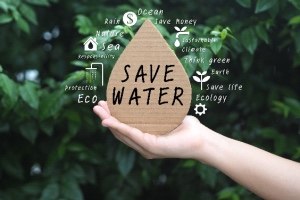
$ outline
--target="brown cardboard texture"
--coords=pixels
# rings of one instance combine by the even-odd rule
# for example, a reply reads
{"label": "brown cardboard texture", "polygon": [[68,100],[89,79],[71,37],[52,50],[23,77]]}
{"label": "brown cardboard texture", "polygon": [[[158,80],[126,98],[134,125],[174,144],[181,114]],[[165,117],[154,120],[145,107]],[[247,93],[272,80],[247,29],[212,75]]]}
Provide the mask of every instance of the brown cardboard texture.
{"label": "brown cardboard texture", "polygon": [[191,97],[191,86],[187,75],[182,65],[176,56],[162,36],[149,19],[147,19],[140,28],[132,40],[125,49],[116,63],[111,73],[107,88],[107,101],[111,114],[121,122],[141,130],[141,131],[152,134],[163,134],[171,131],[180,124],[186,115],[190,107]]}

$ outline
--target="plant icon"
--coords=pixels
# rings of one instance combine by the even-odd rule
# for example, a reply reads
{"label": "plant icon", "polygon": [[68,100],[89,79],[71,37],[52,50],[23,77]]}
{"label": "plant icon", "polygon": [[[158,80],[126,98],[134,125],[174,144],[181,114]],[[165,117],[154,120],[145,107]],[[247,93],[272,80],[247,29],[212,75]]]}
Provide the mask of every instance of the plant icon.
{"label": "plant icon", "polygon": [[178,30],[178,33],[176,33],[176,39],[174,43],[175,47],[179,47],[180,46],[179,35],[183,34],[187,34],[188,36],[189,32],[188,31],[184,31],[188,28],[186,26],[181,28],[181,29],[178,27],[176,26],[174,27],[177,32]]}
{"label": "plant icon", "polygon": [[207,71],[202,72],[202,73],[198,71],[195,72],[199,75],[200,75],[200,79],[198,76],[193,76],[193,78],[196,82],[200,82],[201,84],[201,91],[202,89],[202,84],[203,82],[207,82],[210,78],[210,76],[208,76],[204,77],[204,80],[202,76],[207,74]]}

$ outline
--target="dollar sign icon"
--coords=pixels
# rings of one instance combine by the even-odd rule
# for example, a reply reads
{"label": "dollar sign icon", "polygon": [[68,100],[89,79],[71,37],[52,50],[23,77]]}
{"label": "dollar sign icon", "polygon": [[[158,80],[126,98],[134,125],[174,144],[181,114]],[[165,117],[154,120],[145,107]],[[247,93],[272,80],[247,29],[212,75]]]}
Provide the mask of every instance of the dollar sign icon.
{"label": "dollar sign icon", "polygon": [[124,24],[126,24],[128,26],[133,26],[137,21],[137,17],[135,13],[131,12],[126,12],[123,16],[123,20]]}

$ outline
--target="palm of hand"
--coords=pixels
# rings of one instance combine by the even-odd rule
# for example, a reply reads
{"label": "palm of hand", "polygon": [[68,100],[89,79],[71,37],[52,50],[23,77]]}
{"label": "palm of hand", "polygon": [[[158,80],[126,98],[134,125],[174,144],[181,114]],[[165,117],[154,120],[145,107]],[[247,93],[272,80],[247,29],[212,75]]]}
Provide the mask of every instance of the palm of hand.
{"label": "palm of hand", "polygon": [[146,133],[144,133],[137,129],[129,126],[120,122],[111,115],[107,106],[107,103],[101,100],[98,105],[94,107],[94,111],[102,120],[102,124],[110,129],[116,138],[130,147],[134,149],[140,153],[146,158],[150,159],[155,158],[195,158],[195,149],[201,148],[203,145],[203,140],[202,136],[204,131],[201,131],[205,128],[195,117],[189,116],[185,117],[183,121],[177,128],[170,132],[166,134],[162,135],[153,135]]}

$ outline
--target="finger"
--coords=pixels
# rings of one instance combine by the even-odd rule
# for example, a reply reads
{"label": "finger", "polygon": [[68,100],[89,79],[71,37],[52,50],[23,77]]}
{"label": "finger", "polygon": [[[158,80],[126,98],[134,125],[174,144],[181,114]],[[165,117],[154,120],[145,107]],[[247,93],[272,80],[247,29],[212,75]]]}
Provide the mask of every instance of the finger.
{"label": "finger", "polygon": [[100,117],[102,121],[112,116],[102,107],[100,106],[94,106],[93,111]]}
{"label": "finger", "polygon": [[123,135],[130,136],[132,135],[132,133],[142,134],[142,132],[141,131],[126,124],[122,123],[115,118],[114,117],[110,117],[112,118],[108,118],[110,119],[105,121],[105,123],[109,126],[107,127],[111,128],[116,131],[123,134]]}
{"label": "finger", "polygon": [[111,114],[110,113],[110,110],[109,109],[106,101],[99,101],[99,104],[97,104],[104,108],[105,111],[106,109],[107,113]]}

